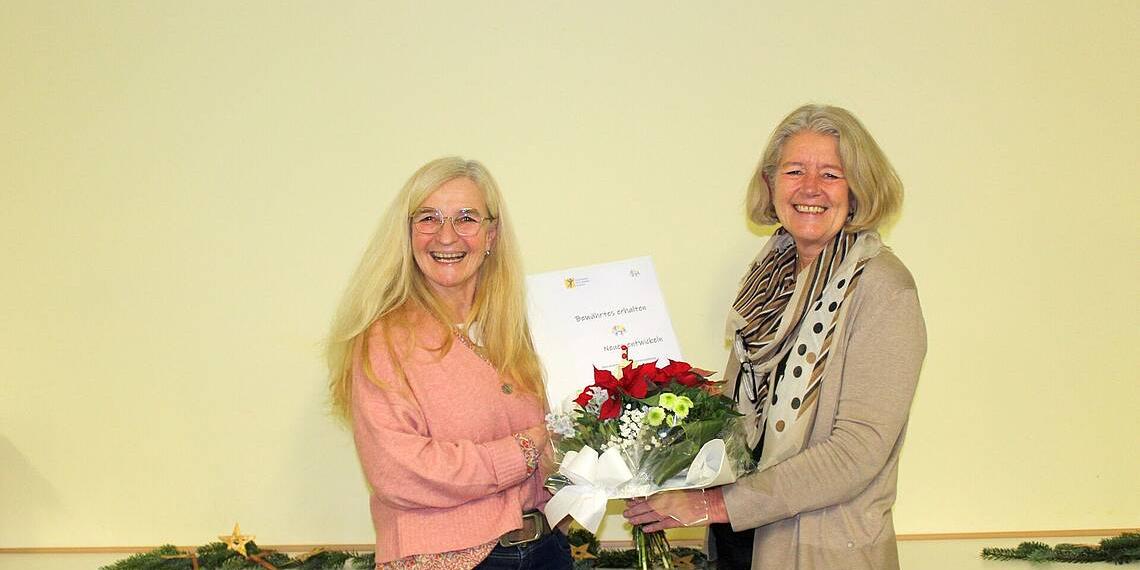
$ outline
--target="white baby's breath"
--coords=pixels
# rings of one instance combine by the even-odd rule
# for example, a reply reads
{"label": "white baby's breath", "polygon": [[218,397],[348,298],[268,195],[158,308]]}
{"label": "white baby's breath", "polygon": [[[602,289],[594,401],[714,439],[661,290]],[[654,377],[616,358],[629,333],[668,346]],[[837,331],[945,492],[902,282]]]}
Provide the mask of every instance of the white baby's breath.
{"label": "white baby's breath", "polygon": [[574,420],[571,414],[565,413],[555,413],[551,412],[546,415],[546,422],[548,430],[563,437],[573,437],[577,434],[574,425]]}

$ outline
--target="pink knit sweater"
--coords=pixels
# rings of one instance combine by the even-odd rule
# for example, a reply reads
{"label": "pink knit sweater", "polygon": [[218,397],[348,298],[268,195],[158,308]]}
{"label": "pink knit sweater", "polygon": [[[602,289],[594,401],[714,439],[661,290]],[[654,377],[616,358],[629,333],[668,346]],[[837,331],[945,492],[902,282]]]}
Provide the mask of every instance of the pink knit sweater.
{"label": "pink knit sweater", "polygon": [[388,330],[408,381],[405,390],[399,387],[382,328],[376,324],[369,330],[368,345],[373,370],[386,387],[381,389],[366,378],[359,360],[354,367],[352,401],[355,444],[371,492],[370,507],[376,535],[376,562],[385,562],[416,554],[452,551],[483,544],[521,526],[521,513],[541,506],[549,498],[538,472],[528,477],[524,457],[513,435],[544,422],[543,411],[537,398],[516,392],[508,395],[500,389],[503,381],[493,368],[460,342],[454,342],[445,356],[423,347],[439,346],[446,332],[423,317],[415,328],[416,347],[406,352],[407,332]]}

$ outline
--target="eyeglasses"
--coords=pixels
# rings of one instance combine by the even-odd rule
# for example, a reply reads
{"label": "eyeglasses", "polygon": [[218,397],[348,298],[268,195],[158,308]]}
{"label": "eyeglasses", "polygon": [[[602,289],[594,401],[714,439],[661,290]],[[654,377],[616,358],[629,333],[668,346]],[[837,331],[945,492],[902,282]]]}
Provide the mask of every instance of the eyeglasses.
{"label": "eyeglasses", "polygon": [[450,220],[452,227],[457,235],[467,237],[476,235],[484,222],[492,222],[497,218],[493,216],[483,216],[477,209],[465,208],[458,211],[452,216],[444,216],[440,210],[432,208],[419,208],[410,217],[411,226],[417,233],[426,234],[436,234],[441,230],[445,222]]}

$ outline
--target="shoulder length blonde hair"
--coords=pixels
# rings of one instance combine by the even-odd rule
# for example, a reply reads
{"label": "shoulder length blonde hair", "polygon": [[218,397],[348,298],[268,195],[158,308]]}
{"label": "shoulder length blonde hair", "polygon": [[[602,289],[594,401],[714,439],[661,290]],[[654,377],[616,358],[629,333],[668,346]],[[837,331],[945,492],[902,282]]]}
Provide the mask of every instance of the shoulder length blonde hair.
{"label": "shoulder length blonde hair", "polygon": [[782,120],[773,132],[749,183],[746,202],[750,218],[759,225],[779,224],[767,181],[772,181],[786,142],[795,134],[807,131],[833,136],[838,139],[838,150],[852,198],[852,215],[843,228],[849,232],[876,228],[900,209],[903,197],[903,186],[900,178],[872,136],[855,116],[845,109],[834,106],[809,104],[799,107]]}
{"label": "shoulder length blonde hair", "polygon": [[[465,324],[479,323],[481,339],[487,357],[493,366],[523,391],[544,399],[541,367],[533,346],[526,317],[525,285],[515,238],[499,188],[486,167],[477,161],[452,156],[432,160],[415,172],[391,202],[350,281],[334,318],[328,338],[326,352],[332,408],[343,419],[350,420],[353,364],[359,358],[367,377],[382,388],[390,387],[393,379],[379,379],[368,362],[366,337],[369,329],[376,322],[386,327],[409,327],[400,310],[411,307],[423,308],[444,329],[459,318],[432,292],[412,255],[409,219],[414,210],[446,181],[462,177],[471,180],[480,190],[498,232],[490,253],[479,268],[474,302]],[[430,348],[444,354],[452,347],[452,335],[446,333],[442,346]],[[396,355],[390,335],[386,335],[390,354]]]}

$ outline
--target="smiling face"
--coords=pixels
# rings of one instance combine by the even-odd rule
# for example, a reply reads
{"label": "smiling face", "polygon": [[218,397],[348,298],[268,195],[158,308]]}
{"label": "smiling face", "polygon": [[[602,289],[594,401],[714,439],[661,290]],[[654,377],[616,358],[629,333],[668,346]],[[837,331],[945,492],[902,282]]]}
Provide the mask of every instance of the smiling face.
{"label": "smiling face", "polygon": [[[428,284],[441,300],[453,309],[456,317],[464,319],[473,302],[480,268],[484,261],[486,251],[492,248],[496,233],[494,222],[485,222],[473,236],[458,236],[449,218],[436,234],[423,234],[409,228],[414,259]],[[462,177],[449,180],[428,196],[417,208],[436,208],[445,216],[452,216],[465,209],[475,210],[485,217],[489,215],[485,201],[479,188],[471,179]]]}
{"label": "smiling face", "polygon": [[828,242],[833,239],[844,225],[850,209],[850,194],[838,150],[838,139],[834,136],[808,131],[803,131],[787,138],[772,180],[765,179],[772,193],[772,199],[778,220],[794,239],[802,267],[816,258]]}

